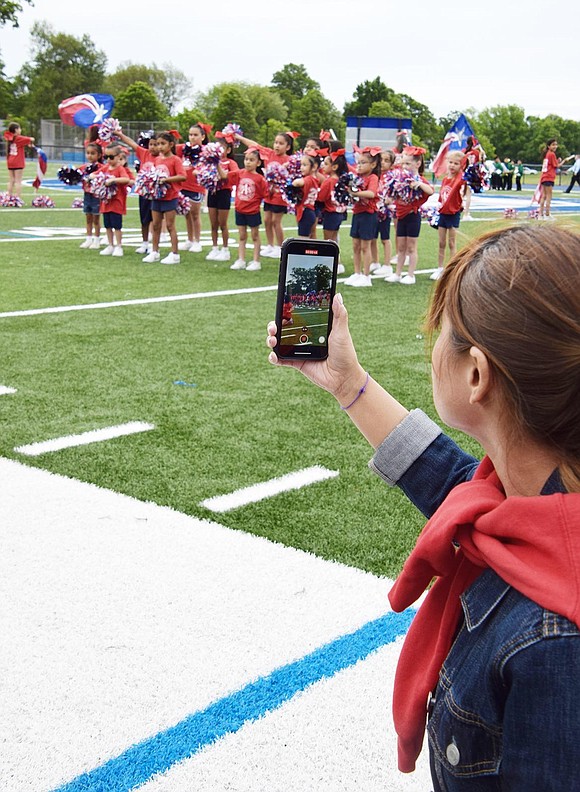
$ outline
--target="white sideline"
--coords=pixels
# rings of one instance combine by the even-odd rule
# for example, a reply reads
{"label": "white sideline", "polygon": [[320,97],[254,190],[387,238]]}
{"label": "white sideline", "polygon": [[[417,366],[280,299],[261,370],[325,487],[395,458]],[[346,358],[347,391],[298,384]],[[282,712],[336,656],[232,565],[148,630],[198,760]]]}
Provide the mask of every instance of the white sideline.
{"label": "white sideline", "polygon": [[29,456],[35,456],[72,447],[84,445],[151,430],[155,428],[152,424],[141,422],[129,422],[124,424],[93,430],[78,434],[65,436],[21,446],[14,449],[18,453]]}
{"label": "white sideline", "polygon": [[16,389],[8,386],[0,385],[0,395],[8,395],[13,394],[17,392]]}
{"label": "white sideline", "polygon": [[215,496],[202,501],[199,505],[212,511],[221,513],[274,496],[283,492],[304,487],[314,483],[339,476],[339,471],[328,470],[322,466],[318,465],[303,469],[244,488],[225,495]]}

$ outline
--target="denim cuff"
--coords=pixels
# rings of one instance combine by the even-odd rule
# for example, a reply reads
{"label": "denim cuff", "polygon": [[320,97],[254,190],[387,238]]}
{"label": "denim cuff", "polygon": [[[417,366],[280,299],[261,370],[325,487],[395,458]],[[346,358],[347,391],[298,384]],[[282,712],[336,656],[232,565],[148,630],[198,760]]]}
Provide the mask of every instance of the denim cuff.
{"label": "denim cuff", "polygon": [[368,466],[390,486],[395,486],[399,480],[428,447],[443,431],[420,409],[414,409],[405,418],[385,439],[376,451]]}

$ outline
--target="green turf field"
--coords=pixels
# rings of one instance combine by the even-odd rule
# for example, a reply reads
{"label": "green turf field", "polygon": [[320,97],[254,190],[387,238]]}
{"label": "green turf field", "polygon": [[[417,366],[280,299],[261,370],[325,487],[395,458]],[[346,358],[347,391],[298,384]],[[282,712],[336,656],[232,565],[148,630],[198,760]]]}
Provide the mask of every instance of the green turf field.
{"label": "green turf field", "polygon": [[[0,209],[0,312],[218,292],[212,297],[0,318],[2,344],[0,385],[16,388],[17,394],[0,396],[0,454],[197,516],[217,518],[199,505],[202,500],[316,464],[340,471],[339,477],[217,516],[224,525],[259,535],[380,574],[396,575],[423,521],[400,493],[389,490],[366,468],[371,450],[330,396],[316,389],[296,372],[272,367],[268,362],[264,328],[275,312],[276,290],[226,294],[220,292],[256,287],[275,287],[278,262],[263,258],[261,272],[230,271],[228,262],[205,262],[207,246],[201,254],[183,253],[181,266],[146,265],[128,244],[123,258],[100,257],[97,250],[79,250],[84,222],[82,210],[71,210],[72,193],[50,192],[57,209],[30,209],[33,190],[24,188],[25,209]],[[433,283],[421,275],[413,288],[375,281],[372,290],[341,287],[350,316],[351,330],[363,365],[408,407],[421,406],[435,418],[430,393],[428,353],[421,325]],[[155,425],[155,431],[25,459],[13,449],[23,444],[128,422],[145,421]],[[437,234],[424,224],[419,243],[420,267],[436,267]],[[508,222],[499,214],[489,222],[461,224],[458,243]],[[340,242],[347,275],[353,270],[348,228],[342,229]],[[139,229],[137,210],[130,208],[124,227]],[[580,228],[579,216],[567,216],[557,221]],[[470,452],[479,453],[474,443],[461,439]],[[185,221],[178,217],[178,231],[185,231]],[[48,228],[56,239],[40,236]],[[207,237],[207,214],[202,216]]]}

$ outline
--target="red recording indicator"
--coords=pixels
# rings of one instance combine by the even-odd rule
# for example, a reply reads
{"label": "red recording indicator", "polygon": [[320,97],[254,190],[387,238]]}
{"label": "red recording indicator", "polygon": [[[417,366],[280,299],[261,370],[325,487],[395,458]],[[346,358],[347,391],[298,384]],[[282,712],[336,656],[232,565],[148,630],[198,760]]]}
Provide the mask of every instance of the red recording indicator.
{"label": "red recording indicator", "polygon": [[306,254],[316,255],[318,254],[318,250],[309,250],[307,249],[303,252]]}

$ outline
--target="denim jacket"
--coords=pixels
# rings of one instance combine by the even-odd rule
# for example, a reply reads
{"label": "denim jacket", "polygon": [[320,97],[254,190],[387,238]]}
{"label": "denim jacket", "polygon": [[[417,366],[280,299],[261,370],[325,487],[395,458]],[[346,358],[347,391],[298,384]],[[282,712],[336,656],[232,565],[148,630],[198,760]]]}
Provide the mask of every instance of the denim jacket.
{"label": "denim jacket", "polygon": [[[453,645],[441,669],[439,681],[429,704],[427,730],[434,792],[567,792],[580,791],[580,629],[561,615],[547,611],[508,585],[489,568],[462,594],[463,619]],[[415,409],[384,441],[369,464],[390,486],[398,485],[427,518],[431,516],[453,486],[472,477],[479,462],[464,452],[423,413]],[[556,472],[547,481],[541,494],[565,491]]]}

